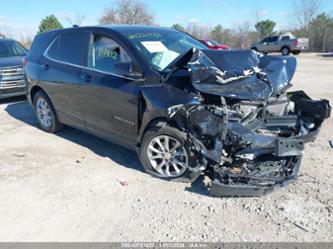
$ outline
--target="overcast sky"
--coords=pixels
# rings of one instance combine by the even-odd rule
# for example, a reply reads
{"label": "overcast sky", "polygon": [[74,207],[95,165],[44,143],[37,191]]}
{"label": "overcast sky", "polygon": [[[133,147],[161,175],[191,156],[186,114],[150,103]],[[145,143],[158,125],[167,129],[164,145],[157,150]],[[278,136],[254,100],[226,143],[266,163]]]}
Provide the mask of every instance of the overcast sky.
{"label": "overcast sky", "polygon": [[[278,23],[278,29],[285,29],[292,28],[294,24],[291,0],[143,0],[148,4],[155,15],[159,24],[163,26],[170,26],[175,23],[179,23],[184,25],[189,22],[198,22],[212,26],[217,24],[221,24],[225,27],[231,27],[236,24],[245,21],[249,21],[254,24],[257,17],[261,19],[271,19]],[[10,0],[1,2],[0,15],[0,30],[4,30],[13,34],[14,36],[19,37],[22,33],[31,35],[35,33],[42,18],[53,13],[57,16],[64,26],[69,26],[69,24],[64,18],[65,14],[74,16],[78,13],[85,16],[83,25],[93,25],[98,24],[98,19],[101,15],[105,7],[111,6],[114,1],[110,0],[27,0]],[[332,14],[333,10],[333,0],[326,0],[321,10]]]}

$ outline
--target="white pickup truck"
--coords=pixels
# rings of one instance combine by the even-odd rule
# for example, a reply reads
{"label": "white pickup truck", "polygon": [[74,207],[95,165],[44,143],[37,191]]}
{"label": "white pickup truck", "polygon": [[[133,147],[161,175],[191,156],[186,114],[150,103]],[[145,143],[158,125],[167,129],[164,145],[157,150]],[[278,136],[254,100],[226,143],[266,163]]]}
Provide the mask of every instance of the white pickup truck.
{"label": "white pickup truck", "polygon": [[261,42],[255,43],[251,45],[251,49],[259,52],[266,53],[281,52],[283,56],[284,55],[290,55],[288,54],[292,53],[295,55],[299,54],[300,52],[308,49],[309,47],[309,39],[307,38],[295,38],[289,35],[283,35],[281,36],[276,36],[268,37],[262,40]]}

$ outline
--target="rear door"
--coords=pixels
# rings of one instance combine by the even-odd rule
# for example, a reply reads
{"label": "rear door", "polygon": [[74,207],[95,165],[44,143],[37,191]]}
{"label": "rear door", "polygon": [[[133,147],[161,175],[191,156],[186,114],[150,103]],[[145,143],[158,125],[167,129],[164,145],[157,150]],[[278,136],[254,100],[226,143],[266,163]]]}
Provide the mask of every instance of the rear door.
{"label": "rear door", "polygon": [[50,98],[56,110],[58,116],[61,121],[67,124],[80,128],[85,129],[85,124],[82,104],[84,96],[82,94],[82,87],[84,87],[85,81],[81,78],[82,67],[86,66],[87,53],[89,42],[90,32],[79,31],[70,31],[62,33],[55,38],[49,47],[45,52],[41,62],[41,71],[43,82],[43,86]]}
{"label": "rear door", "polygon": [[93,133],[109,139],[119,143],[135,143],[138,132],[138,109],[139,111],[138,99],[140,92],[141,80],[135,80],[128,76],[131,72],[138,71],[138,67],[129,53],[113,38],[105,35],[91,34],[90,44],[88,54],[88,65],[86,69],[82,71],[81,76],[86,82],[84,87],[85,95],[83,106],[88,130]]}

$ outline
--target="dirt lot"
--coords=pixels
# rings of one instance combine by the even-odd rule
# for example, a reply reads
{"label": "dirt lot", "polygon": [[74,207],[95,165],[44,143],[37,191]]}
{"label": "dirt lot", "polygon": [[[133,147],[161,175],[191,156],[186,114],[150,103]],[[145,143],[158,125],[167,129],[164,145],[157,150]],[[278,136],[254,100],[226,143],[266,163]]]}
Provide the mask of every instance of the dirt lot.
{"label": "dirt lot", "polygon": [[[333,151],[328,144],[328,140],[333,138],[332,119],[326,122],[317,141],[307,146],[299,180],[286,188],[262,198],[214,198],[209,196],[202,180],[193,185],[161,181],[153,178],[143,172],[135,153],[68,127],[57,135],[47,134],[36,128],[36,120],[27,102],[1,102],[0,108],[0,241],[205,241],[333,241]],[[333,103],[333,59],[325,59],[311,55],[300,55],[299,66],[294,82],[295,88],[305,90],[312,96],[318,98],[329,98]],[[127,181],[129,186],[123,186],[119,181]]]}

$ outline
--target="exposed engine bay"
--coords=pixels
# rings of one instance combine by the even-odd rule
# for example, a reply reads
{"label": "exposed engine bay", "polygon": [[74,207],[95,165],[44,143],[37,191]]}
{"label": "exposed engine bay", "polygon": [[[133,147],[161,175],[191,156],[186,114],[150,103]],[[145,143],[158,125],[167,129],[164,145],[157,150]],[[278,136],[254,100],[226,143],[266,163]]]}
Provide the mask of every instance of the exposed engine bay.
{"label": "exposed engine bay", "polygon": [[168,125],[178,128],[185,133],[187,138],[186,142],[195,161],[191,169],[194,181],[203,171],[212,179],[211,194],[217,196],[260,196],[286,184],[297,177],[304,149],[304,143],[314,140],[319,131],[324,120],[330,116],[331,109],[328,100],[313,100],[302,91],[288,92],[296,69],[296,61],[295,57],[265,56],[252,51],[206,51],[194,50],[187,54],[178,65],[183,65],[188,71],[194,89],[190,90],[185,89],[193,94],[193,99],[187,103],[174,105],[168,108]]}

